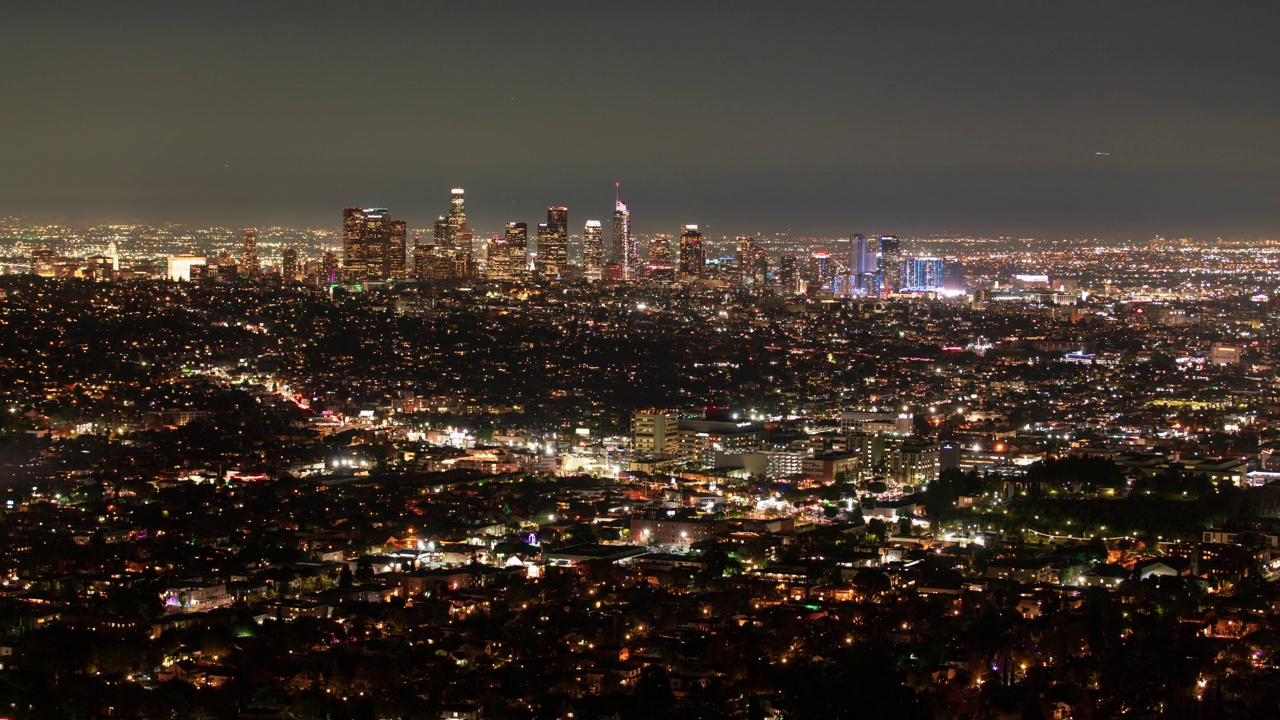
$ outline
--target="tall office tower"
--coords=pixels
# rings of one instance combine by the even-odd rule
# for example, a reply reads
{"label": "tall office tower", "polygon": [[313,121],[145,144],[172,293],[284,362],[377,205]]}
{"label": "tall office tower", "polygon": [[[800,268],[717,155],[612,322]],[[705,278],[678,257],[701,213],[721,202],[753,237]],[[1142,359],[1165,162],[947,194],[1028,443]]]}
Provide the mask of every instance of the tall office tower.
{"label": "tall office tower", "polygon": [[[461,248],[461,253],[465,255],[468,260],[475,254],[475,240],[473,231],[468,226],[460,232],[456,240],[457,246]],[[483,249],[484,243],[482,239],[481,244]]]}
{"label": "tall office tower", "polygon": [[817,287],[820,281],[818,274],[818,270],[816,258],[815,259],[812,254],[806,257],[798,257],[798,268],[800,279],[810,286]]}
{"label": "tall office tower", "polygon": [[754,260],[754,253],[755,247],[753,238],[744,236],[736,237],[735,270],[739,284],[744,285],[751,284],[753,273],[752,265]]}
{"label": "tall office tower", "polygon": [[794,293],[797,289],[797,259],[795,255],[787,253],[781,256],[779,266],[779,283],[784,293]]}
{"label": "tall office tower", "polygon": [[113,273],[119,271],[119,256],[118,247],[116,242],[113,238],[108,244],[106,251],[106,256],[111,263]]}
{"label": "tall office tower", "polygon": [[656,234],[650,238],[648,250],[648,264],[652,267],[670,267],[672,264],[672,255],[671,240],[670,236],[663,234]]}
{"label": "tall office tower", "polygon": [[510,260],[512,279],[520,279],[526,276],[528,268],[528,257],[527,224],[523,222],[507,222],[504,237],[507,243],[507,248]]}
{"label": "tall office tower", "polygon": [[343,235],[344,249],[344,271],[353,282],[378,281],[405,278],[405,266],[407,227],[405,221],[393,220],[386,208],[358,208],[350,207],[344,209]]}
{"label": "tall office tower", "polygon": [[325,252],[322,257],[321,264],[321,273],[320,282],[323,286],[337,283],[340,279],[338,275],[339,267],[337,255],[332,252]]}
{"label": "tall office tower", "polygon": [[531,253],[531,261],[534,271],[540,278],[544,271],[544,266],[542,256],[547,245],[551,242],[550,237],[550,226],[546,223],[538,223],[535,233],[535,246]]}
{"label": "tall office tower", "polygon": [[286,283],[295,282],[299,274],[298,253],[295,247],[285,247],[282,251],[282,257],[281,270],[282,280]]}
{"label": "tall office tower", "polygon": [[586,220],[583,236],[583,268],[585,272],[599,274],[603,267],[603,234],[601,222],[597,220]]}
{"label": "tall office tower", "polygon": [[567,208],[560,206],[550,206],[547,213],[548,223],[539,225],[537,251],[539,270],[544,279],[552,279],[568,273],[567,254],[568,235],[567,230]]}
{"label": "tall office tower", "polygon": [[240,273],[242,277],[250,278],[257,276],[260,272],[260,265],[258,257],[256,241],[256,229],[246,229],[242,242],[240,262]]}
{"label": "tall office tower", "polygon": [[878,248],[875,242],[869,243],[864,234],[855,234],[851,237],[849,267],[849,272],[851,276],[850,290],[868,294],[878,294],[878,286],[876,280],[876,276],[878,272]]}
{"label": "tall office tower", "polygon": [[754,285],[761,286],[767,285],[769,281],[769,257],[767,252],[764,248],[756,246],[753,250],[751,261],[751,272]]}
{"label": "tall office tower", "polygon": [[391,220],[387,225],[388,239],[387,259],[383,279],[406,279],[407,228],[407,222],[403,220]]}
{"label": "tall office tower", "polygon": [[452,248],[453,242],[449,227],[449,221],[447,217],[442,215],[438,217],[434,224],[434,233],[435,247],[443,249]]}
{"label": "tall office tower", "polygon": [[621,267],[623,279],[631,279],[637,274],[635,270],[636,260],[631,240],[631,224],[630,213],[627,206],[620,199],[620,195],[616,194],[612,241],[608,261]]}
{"label": "tall office tower", "polygon": [[679,260],[679,275],[689,278],[703,277],[705,270],[705,253],[702,238],[697,225],[684,225],[680,239]]}
{"label": "tall office tower", "polygon": [[467,223],[463,188],[452,188],[451,193],[451,203],[448,218],[448,223],[450,242],[446,249],[456,252],[462,252],[471,253],[473,249],[471,245],[472,233]]}
{"label": "tall office tower", "polygon": [[512,279],[512,264],[511,249],[505,237],[494,236],[490,242],[487,255],[487,275],[490,280],[503,281],[508,281]]}
{"label": "tall office tower", "polygon": [[833,280],[834,272],[834,264],[830,262],[830,254],[824,251],[817,251],[812,253],[812,264],[814,275],[819,286],[829,286]]}
{"label": "tall office tower", "polygon": [[413,250],[413,277],[420,280],[433,278],[432,274],[435,251],[438,246],[430,244],[424,244],[416,241]]}
{"label": "tall office tower", "polygon": [[955,292],[962,292],[965,288],[965,279],[963,266],[959,258],[953,257],[947,257],[943,259],[942,278],[942,286],[944,291]]}
{"label": "tall office tower", "polygon": [[363,278],[366,274],[367,257],[369,253],[368,244],[366,238],[364,209],[357,207],[346,207],[343,212],[343,268],[345,273],[355,278]]}
{"label": "tall office tower", "polygon": [[880,262],[879,267],[881,294],[886,295],[896,293],[902,289],[903,279],[902,255],[900,238],[893,235],[884,235],[879,237],[880,251]]}

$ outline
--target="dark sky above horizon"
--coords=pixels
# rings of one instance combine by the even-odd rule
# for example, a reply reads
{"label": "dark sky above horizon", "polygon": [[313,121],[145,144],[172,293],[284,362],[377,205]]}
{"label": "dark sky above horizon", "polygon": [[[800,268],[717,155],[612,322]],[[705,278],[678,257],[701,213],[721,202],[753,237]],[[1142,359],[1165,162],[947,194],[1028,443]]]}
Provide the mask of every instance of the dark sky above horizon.
{"label": "dark sky above horizon", "polygon": [[548,204],[567,204],[574,229],[589,217],[608,220],[617,179],[640,232],[676,232],[680,223],[697,222],[711,235],[793,230],[804,235],[874,232],[1122,237],[1173,236],[1277,237],[1280,227],[1280,2],[740,2],[309,2],[20,2],[0,6],[0,214],[71,221],[134,220],[246,226],[283,224],[337,227],[343,205],[385,206],[420,229],[447,209],[450,186],[464,185],[473,227],[492,233],[508,220],[540,221]]}

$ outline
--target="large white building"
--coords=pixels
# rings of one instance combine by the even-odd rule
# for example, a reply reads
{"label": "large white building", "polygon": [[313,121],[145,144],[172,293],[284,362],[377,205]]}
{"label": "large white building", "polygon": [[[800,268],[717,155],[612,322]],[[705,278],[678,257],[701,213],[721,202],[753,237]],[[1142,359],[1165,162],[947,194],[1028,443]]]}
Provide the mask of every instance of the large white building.
{"label": "large white building", "polygon": [[191,281],[192,267],[202,267],[206,265],[206,258],[203,256],[189,255],[179,255],[175,256],[169,256],[167,260],[167,278],[176,281]]}

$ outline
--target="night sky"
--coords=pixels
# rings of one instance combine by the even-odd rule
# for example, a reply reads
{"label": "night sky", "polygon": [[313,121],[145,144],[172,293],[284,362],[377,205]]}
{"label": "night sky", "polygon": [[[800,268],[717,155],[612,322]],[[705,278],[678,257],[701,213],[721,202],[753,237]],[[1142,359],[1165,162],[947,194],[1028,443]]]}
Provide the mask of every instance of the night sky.
{"label": "night sky", "polygon": [[75,222],[128,219],[241,226],[286,224],[337,227],[342,205],[384,205],[419,229],[447,209],[450,186],[465,185],[473,227],[492,233],[506,220],[540,221],[548,204],[568,204],[573,229],[590,216],[607,221],[618,179],[641,232],[677,232],[681,222],[699,223],[712,235],[778,231],[841,236],[857,231],[1109,237],[1280,236],[1280,2],[926,2],[622,3],[31,2],[0,6],[0,214]]}

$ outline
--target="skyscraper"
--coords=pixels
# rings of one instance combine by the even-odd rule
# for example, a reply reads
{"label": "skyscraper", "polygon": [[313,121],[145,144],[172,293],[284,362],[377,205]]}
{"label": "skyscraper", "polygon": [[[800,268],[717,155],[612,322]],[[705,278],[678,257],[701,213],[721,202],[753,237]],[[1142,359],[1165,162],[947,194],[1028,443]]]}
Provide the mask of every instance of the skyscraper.
{"label": "skyscraper", "polygon": [[601,221],[596,220],[586,220],[583,236],[583,268],[585,272],[599,274],[603,267],[603,242]]}
{"label": "skyscraper", "polygon": [[242,244],[239,270],[242,277],[250,278],[255,277],[260,273],[260,267],[256,243],[256,229],[246,229],[243,237]]}
{"label": "skyscraper", "polygon": [[526,276],[528,265],[527,222],[507,222],[504,237],[507,243],[507,249],[510,260],[510,271],[514,279],[520,279]]}
{"label": "skyscraper", "polygon": [[363,208],[353,207],[346,207],[343,212],[343,268],[345,273],[354,278],[363,278],[366,274],[367,256],[369,252],[367,245],[364,212]]}
{"label": "skyscraper", "polygon": [[568,234],[567,229],[567,208],[560,206],[549,206],[547,215],[548,221],[543,227],[540,223],[537,252],[540,271],[544,279],[553,279],[567,273],[568,268],[567,255]]}
{"label": "skyscraper", "polygon": [[655,234],[650,238],[648,250],[648,265],[655,267],[670,267],[672,263],[672,257],[671,240],[670,236],[663,234]]}
{"label": "skyscraper", "polygon": [[320,281],[322,285],[329,285],[339,282],[338,271],[338,259],[336,254],[332,252],[325,252],[322,257],[321,266],[321,276]]}
{"label": "skyscraper", "polygon": [[631,228],[630,213],[626,204],[621,201],[619,185],[616,183],[615,211],[613,217],[613,232],[608,261],[621,267],[623,279],[632,279],[635,274],[635,263],[634,252],[631,242]]}
{"label": "skyscraper", "polygon": [[392,219],[386,208],[364,208],[349,207],[344,209],[343,232],[344,270],[351,282],[378,281],[405,278],[405,270],[407,226],[404,221]]}
{"label": "skyscraper", "polygon": [[752,263],[751,261],[753,284],[759,286],[766,286],[769,282],[769,257],[767,251],[761,247],[757,246],[753,248]]}
{"label": "skyscraper", "polygon": [[683,226],[680,239],[679,262],[679,269],[680,275],[686,278],[695,278],[702,277],[705,272],[705,253],[702,236],[697,225],[690,224]]}
{"label": "skyscraper", "polygon": [[512,280],[512,264],[511,249],[506,238],[495,236],[490,240],[487,256],[487,275],[490,280],[507,281]]}
{"label": "skyscraper", "polygon": [[797,266],[797,259],[795,255],[789,253],[781,255],[779,263],[779,283],[784,293],[795,293],[798,287]]}
{"label": "skyscraper", "polygon": [[852,236],[850,246],[849,271],[851,275],[851,290],[872,294],[876,294],[879,290],[876,286],[876,276],[878,272],[878,249],[874,243],[868,243],[866,236],[859,233]]}
{"label": "skyscraper", "polygon": [[881,294],[886,295],[896,293],[902,289],[903,281],[903,275],[901,243],[899,237],[892,235],[884,235],[879,237],[880,251],[880,257],[879,272],[881,280]]}
{"label": "skyscraper", "polygon": [[448,217],[449,244],[446,249],[455,252],[463,252],[470,253],[474,250],[471,245],[472,233],[467,223],[464,196],[465,192],[463,188],[452,188],[451,193],[451,202]]}
{"label": "skyscraper", "polygon": [[438,264],[436,260],[438,256],[438,245],[415,242],[413,250],[413,276],[419,280],[434,279],[434,270]]}
{"label": "skyscraper", "polygon": [[735,270],[739,284],[744,285],[751,284],[755,245],[754,238],[743,236],[736,237]]}
{"label": "skyscraper", "polygon": [[382,279],[406,279],[407,227],[406,221],[400,220],[392,220],[388,218],[387,227],[387,255],[382,275]]}
{"label": "skyscraper", "polygon": [[299,274],[298,259],[298,253],[295,247],[289,246],[282,249],[282,257],[281,270],[282,280],[286,283],[290,283],[296,281]]}
{"label": "skyscraper", "polygon": [[435,247],[443,249],[447,249],[452,247],[452,240],[449,228],[449,221],[446,216],[442,215],[437,218],[434,224],[434,229]]}
{"label": "skyscraper", "polygon": [[811,254],[811,259],[814,277],[818,285],[823,286],[829,286],[833,278],[833,263],[830,262],[830,254],[824,251],[816,251]]}
{"label": "skyscraper", "polygon": [[946,257],[943,261],[943,290],[953,292],[962,292],[965,288],[965,284],[964,269],[959,258],[953,257]]}

